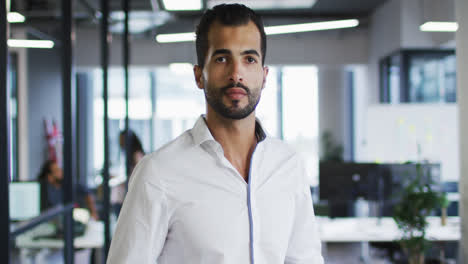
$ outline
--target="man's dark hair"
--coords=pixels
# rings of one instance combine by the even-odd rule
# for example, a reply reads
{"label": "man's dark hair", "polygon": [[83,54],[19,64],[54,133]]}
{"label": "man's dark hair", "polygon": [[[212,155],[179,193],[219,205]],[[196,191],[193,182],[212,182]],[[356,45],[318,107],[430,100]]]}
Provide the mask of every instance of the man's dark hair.
{"label": "man's dark hair", "polygon": [[208,49],[208,32],[212,24],[217,21],[223,25],[234,26],[244,25],[252,21],[257,27],[261,36],[261,45],[262,65],[264,65],[266,50],[266,35],[264,29],[263,22],[260,16],[251,9],[241,4],[221,4],[205,11],[196,29],[196,48],[198,64],[203,69]]}

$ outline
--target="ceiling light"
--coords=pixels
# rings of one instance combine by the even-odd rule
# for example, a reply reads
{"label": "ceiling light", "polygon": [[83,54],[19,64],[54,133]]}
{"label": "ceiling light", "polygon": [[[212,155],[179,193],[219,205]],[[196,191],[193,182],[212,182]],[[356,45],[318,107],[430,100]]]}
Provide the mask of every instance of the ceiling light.
{"label": "ceiling light", "polygon": [[194,32],[190,32],[186,33],[182,33],[166,34],[160,34],[156,36],[156,41],[160,43],[182,42],[194,41],[196,38],[196,36]]}
{"label": "ceiling light", "polygon": [[197,10],[201,10],[202,6],[202,2],[199,0],[163,0],[163,3],[165,10],[170,11],[180,11]]}
{"label": "ceiling light", "polygon": [[458,28],[458,23],[456,22],[438,22],[430,21],[421,25],[420,28],[421,31],[430,32],[456,32]]}
{"label": "ceiling light", "polygon": [[26,48],[53,48],[54,46],[54,42],[49,40],[28,40],[12,39],[8,39],[7,43],[9,47]]}
{"label": "ceiling light", "polygon": [[349,19],[347,20],[341,20],[321,22],[316,22],[300,24],[285,25],[265,27],[265,31],[267,35],[285,34],[292,33],[304,32],[313,31],[327,30],[345,28],[355,27],[359,25],[359,21],[356,19]]}
{"label": "ceiling light", "polygon": [[[355,19],[349,19],[345,20],[338,20],[334,21],[318,22],[299,24],[284,25],[274,26],[265,27],[266,35],[270,35],[283,34],[303,32],[314,31],[326,30],[355,27],[359,25],[359,20]],[[160,34],[156,36],[156,41],[160,43],[183,42],[194,41],[196,37],[195,33],[191,32],[186,33],[164,34]]]}
{"label": "ceiling light", "polygon": [[25,21],[25,17],[19,13],[17,12],[9,12],[7,15],[7,21],[10,23],[23,23]]}

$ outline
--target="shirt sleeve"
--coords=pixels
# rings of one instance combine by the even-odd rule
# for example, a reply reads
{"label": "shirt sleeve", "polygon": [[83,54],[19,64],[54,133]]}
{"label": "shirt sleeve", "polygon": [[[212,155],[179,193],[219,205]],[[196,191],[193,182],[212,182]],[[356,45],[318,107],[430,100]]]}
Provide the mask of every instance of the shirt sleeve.
{"label": "shirt sleeve", "polygon": [[168,231],[168,218],[166,197],[162,188],[153,182],[148,181],[155,173],[151,159],[145,158],[138,164],[133,173],[129,186],[129,190],[124,201],[117,223],[115,233],[112,239],[108,257],[107,264],[148,263],[155,263],[162,250]]}
{"label": "shirt sleeve", "polygon": [[285,260],[285,264],[323,264],[324,262],[321,251],[321,243],[315,218],[312,199],[309,185],[307,182],[305,169],[303,169],[303,164],[300,164],[301,170],[302,171],[300,177],[298,191],[296,195],[294,224]]}

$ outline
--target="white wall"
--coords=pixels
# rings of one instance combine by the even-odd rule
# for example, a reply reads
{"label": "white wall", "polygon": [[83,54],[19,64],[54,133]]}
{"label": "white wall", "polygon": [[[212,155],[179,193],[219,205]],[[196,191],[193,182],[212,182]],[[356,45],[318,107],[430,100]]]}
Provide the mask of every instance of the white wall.
{"label": "white wall", "polygon": [[367,118],[366,114],[367,104],[369,101],[369,96],[368,89],[369,91],[368,76],[369,74],[367,65],[361,65],[357,66],[355,65],[351,67],[354,74],[354,82],[353,86],[354,90],[354,102],[353,100],[354,108],[353,110],[354,114],[354,159],[357,161],[364,160],[365,151],[361,149],[363,149],[366,145],[365,133]]}
{"label": "white wall", "polygon": [[430,48],[437,47],[449,41],[454,39],[455,35],[454,33],[447,33],[423,32],[418,29],[420,25],[428,21],[455,21],[454,12],[454,0],[446,0],[442,1],[438,0],[427,0],[421,1],[409,0],[401,2],[402,21],[401,26],[401,46],[407,48]]}
{"label": "white wall", "polygon": [[[327,131],[331,132],[337,144],[344,145],[346,136],[345,119],[346,118],[345,111],[347,105],[345,96],[345,85],[346,79],[344,66],[323,66],[323,65],[318,68],[318,75],[319,121],[319,138]],[[323,149],[320,149],[320,153],[322,153]]]}
{"label": "white wall", "polygon": [[454,104],[447,105],[435,104],[400,104],[398,105],[375,105],[368,108],[367,113],[367,128],[364,136],[367,143],[363,150],[363,157],[364,161],[390,163],[400,163],[408,161],[415,162],[426,160],[433,163],[441,163],[441,179],[444,181],[457,181],[459,178],[459,160],[458,149],[459,151],[458,138],[458,107]]}
{"label": "white wall", "polygon": [[[18,122],[18,167],[19,179],[24,181],[29,180],[29,156],[28,111],[28,84],[27,71],[28,67],[27,60],[27,49],[21,48],[9,48],[9,52],[15,52],[18,56],[18,91],[17,95],[18,109],[18,114],[17,118]],[[24,39],[26,35],[24,29],[20,28],[14,31],[13,38]]]}
{"label": "white wall", "polygon": [[369,37],[369,55],[368,59],[369,74],[368,101],[367,103],[377,103],[379,98],[378,87],[378,63],[381,58],[399,49],[400,47],[400,39],[401,9],[401,4],[400,0],[388,0],[386,3],[378,8],[371,17]]}
{"label": "white wall", "polygon": [[368,55],[368,31],[364,29],[348,29],[344,30],[339,30],[324,32],[312,32],[299,34],[295,34],[268,36],[267,59],[266,63],[273,64],[308,64],[336,66],[341,66],[351,64],[366,64]]}

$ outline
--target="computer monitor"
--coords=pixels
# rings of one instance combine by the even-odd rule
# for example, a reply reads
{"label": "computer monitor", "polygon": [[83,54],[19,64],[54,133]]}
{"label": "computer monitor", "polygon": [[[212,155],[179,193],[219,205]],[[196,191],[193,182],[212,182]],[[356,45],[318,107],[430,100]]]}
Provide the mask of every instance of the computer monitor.
{"label": "computer monitor", "polygon": [[379,168],[378,164],[372,163],[333,162],[320,162],[319,167],[319,187],[320,199],[322,200],[343,201],[353,201],[361,197],[367,200],[377,200],[379,192],[377,186],[378,184]]}
{"label": "computer monitor", "polygon": [[338,217],[353,216],[354,210],[354,202],[360,197],[368,201],[374,202],[379,205],[378,215],[383,216],[389,216],[393,215],[393,208],[400,198],[399,194],[410,180],[414,179],[418,173],[418,166],[424,174],[423,182],[428,183],[428,172],[431,176],[431,180],[434,184],[434,189],[438,191],[438,185],[440,182],[440,164],[418,164],[413,163],[401,164],[354,163],[350,162],[320,162],[319,173],[319,186],[320,200],[328,200],[330,217]]}
{"label": "computer monitor", "polygon": [[37,182],[11,182],[9,185],[9,212],[11,221],[17,221],[28,220],[37,216],[40,214],[40,184]]}

